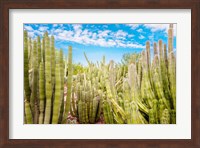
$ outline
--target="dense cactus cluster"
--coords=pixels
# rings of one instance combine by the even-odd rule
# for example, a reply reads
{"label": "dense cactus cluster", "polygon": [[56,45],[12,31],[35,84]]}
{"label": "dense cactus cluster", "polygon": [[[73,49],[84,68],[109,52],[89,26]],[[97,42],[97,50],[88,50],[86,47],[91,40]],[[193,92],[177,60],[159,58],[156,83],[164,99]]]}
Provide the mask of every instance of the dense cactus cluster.
{"label": "dense cactus cluster", "polygon": [[24,80],[25,114],[25,123],[32,124],[32,123],[37,124],[51,124],[49,123],[56,124],[61,123],[61,120],[64,114],[61,106],[62,102],[64,103],[64,73],[64,61],[62,52],[62,49],[56,50],[54,46],[54,36],[49,37],[48,33],[46,31],[42,39],[38,36],[36,40],[28,39],[28,35],[27,31],[24,31]]}
{"label": "dense cactus cluster", "polygon": [[[24,81],[25,113],[25,123],[55,124],[60,123],[75,124],[79,123],[84,124],[93,124],[101,120],[106,124],[176,124],[176,56],[173,50],[173,25],[170,25],[168,32],[168,46],[161,40],[152,44],[153,54],[151,54],[151,43],[147,40],[145,49],[137,55],[133,54],[130,58],[128,64],[115,63],[112,59],[107,65],[105,56],[102,57],[102,61],[96,63],[92,63],[84,52],[85,58],[89,65],[73,76],[72,49],[71,45],[68,48],[68,56],[64,59],[63,51],[54,49],[54,36],[50,38],[46,32],[41,40],[40,37],[33,41],[29,39],[26,31],[24,33]],[[64,91],[66,88],[66,94]]]}

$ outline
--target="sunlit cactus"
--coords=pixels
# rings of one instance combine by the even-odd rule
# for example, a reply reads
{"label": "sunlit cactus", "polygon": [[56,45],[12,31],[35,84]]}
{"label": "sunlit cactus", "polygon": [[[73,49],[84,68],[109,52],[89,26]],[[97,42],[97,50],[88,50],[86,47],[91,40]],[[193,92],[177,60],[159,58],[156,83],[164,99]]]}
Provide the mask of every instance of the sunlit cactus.
{"label": "sunlit cactus", "polygon": [[27,31],[24,31],[24,85],[25,93],[27,101],[30,101],[31,89],[30,91],[29,82],[29,68],[28,53],[28,35]]}
{"label": "sunlit cactus", "polygon": [[72,48],[70,45],[68,48],[68,69],[67,84],[67,96],[65,108],[65,116],[63,117],[67,117],[70,110],[71,99],[72,85],[72,77],[73,73],[72,68]]}
{"label": "sunlit cactus", "polygon": [[93,62],[83,51],[83,55],[89,65],[83,67],[81,64],[73,63],[72,57],[77,55],[72,55],[72,47],[68,45],[68,56],[64,55],[66,51],[61,49],[59,50],[55,48],[56,37],[54,40],[54,36],[49,37],[48,32],[45,32],[43,37],[38,36],[33,39],[28,39],[28,33],[24,30],[24,118],[24,124],[61,124],[93,124],[97,123],[112,124],[176,124],[176,56],[173,43],[173,25],[171,24],[168,31],[168,47],[163,39],[151,43],[147,40],[145,49],[138,53],[133,53],[126,62],[117,63],[113,60],[107,61],[104,55],[101,61]]}
{"label": "sunlit cactus", "polygon": [[61,102],[62,101],[61,98],[61,86],[62,88],[61,81],[61,77],[60,70],[61,66],[59,61],[56,61],[55,74],[55,95],[53,103],[53,113],[52,124],[57,124],[59,121],[60,108]]}
{"label": "sunlit cactus", "polygon": [[46,102],[45,113],[44,124],[48,124],[50,123],[51,115],[51,107],[52,99],[51,101],[52,97],[52,87],[51,80],[52,82],[51,75],[51,55],[50,44],[50,40],[48,36],[48,34],[46,34],[45,37],[45,86],[46,92],[45,90],[46,96]]}
{"label": "sunlit cactus", "polygon": [[40,63],[39,72],[39,114],[40,112],[39,117],[39,124],[43,124],[44,123],[44,119],[45,103],[45,81],[44,70],[44,66],[43,59]]}

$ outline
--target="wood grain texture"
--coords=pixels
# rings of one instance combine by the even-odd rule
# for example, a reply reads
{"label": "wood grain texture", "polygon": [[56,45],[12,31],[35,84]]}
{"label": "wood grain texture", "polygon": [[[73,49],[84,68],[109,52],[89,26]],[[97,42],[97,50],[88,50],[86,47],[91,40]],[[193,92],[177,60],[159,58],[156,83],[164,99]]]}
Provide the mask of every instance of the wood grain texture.
{"label": "wood grain texture", "polygon": [[[127,147],[136,148],[167,148],[171,147],[180,148],[184,147],[193,148],[200,148],[200,0],[83,0],[23,0],[0,0],[0,147],[18,147],[22,148],[33,147],[53,147],[60,148],[58,147],[80,148],[78,147],[85,148],[129,148]],[[192,10],[192,69],[192,75],[191,79],[192,85],[191,91],[192,89],[192,102],[191,106],[192,110],[192,140],[10,140],[9,137],[9,9],[76,9],[74,8],[81,9],[183,9],[187,8]]]}

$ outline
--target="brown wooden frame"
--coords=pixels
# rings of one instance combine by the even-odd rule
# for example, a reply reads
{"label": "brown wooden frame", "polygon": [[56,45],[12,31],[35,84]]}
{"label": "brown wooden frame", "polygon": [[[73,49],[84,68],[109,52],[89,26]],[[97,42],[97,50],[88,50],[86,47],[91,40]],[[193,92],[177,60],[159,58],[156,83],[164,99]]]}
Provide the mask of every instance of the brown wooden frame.
{"label": "brown wooden frame", "polygon": [[[200,0],[83,0],[23,0],[0,0],[0,147],[18,147],[22,148],[31,147],[67,147],[72,148],[76,147],[105,148],[105,147],[112,148],[124,148],[128,147],[145,148],[164,148],[175,147],[180,148],[184,147],[196,148],[200,148],[200,66],[199,68],[200,62]],[[13,140],[9,139],[9,9],[72,9],[77,9],[146,9],[191,9],[192,15],[192,29],[192,55],[191,59],[192,67],[191,87],[192,92],[191,96],[192,100],[192,104],[191,108],[192,110],[191,121],[192,125],[191,129],[192,133],[192,138],[189,140],[121,140]]]}

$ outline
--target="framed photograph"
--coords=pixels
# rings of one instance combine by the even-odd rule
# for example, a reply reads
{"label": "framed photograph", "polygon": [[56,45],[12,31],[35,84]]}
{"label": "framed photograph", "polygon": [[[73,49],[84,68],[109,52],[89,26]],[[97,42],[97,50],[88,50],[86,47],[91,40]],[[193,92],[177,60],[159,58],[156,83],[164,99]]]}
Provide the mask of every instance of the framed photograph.
{"label": "framed photograph", "polygon": [[1,81],[0,85],[1,91],[1,114],[0,118],[1,142],[2,147],[17,146],[21,147],[34,146],[41,147],[45,146],[50,147],[55,145],[59,147],[143,147],[199,147],[199,92],[198,74],[199,54],[200,26],[199,22],[200,14],[200,1],[147,1],[143,2],[121,1],[89,1],[85,2],[79,1],[74,2],[62,0],[57,2],[39,1],[3,1],[1,3],[1,48],[0,52],[1,62]]}

